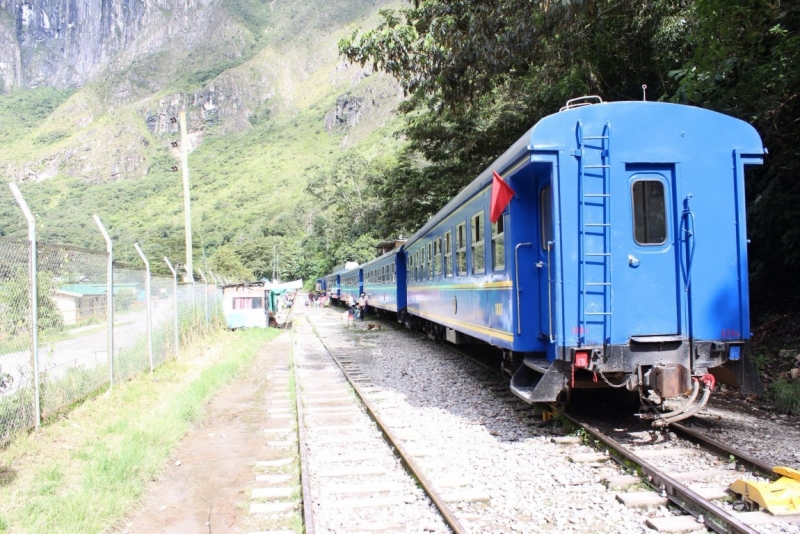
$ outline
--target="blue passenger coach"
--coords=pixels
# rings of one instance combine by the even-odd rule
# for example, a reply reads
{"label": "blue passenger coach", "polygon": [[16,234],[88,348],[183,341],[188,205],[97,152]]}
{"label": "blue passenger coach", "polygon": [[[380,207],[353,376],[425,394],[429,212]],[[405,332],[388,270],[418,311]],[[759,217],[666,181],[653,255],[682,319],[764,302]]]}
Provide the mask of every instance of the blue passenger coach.
{"label": "blue passenger coach", "polygon": [[334,272],[329,274],[324,277],[324,284],[326,295],[329,299],[334,300],[338,300],[340,296],[339,293],[339,281],[338,272]]}
{"label": "blue passenger coach", "polygon": [[401,249],[394,249],[373,260],[362,265],[364,284],[364,290],[368,298],[368,307],[383,311],[397,313],[400,319],[406,308],[406,273],[405,256]]}
{"label": "blue passenger coach", "polygon": [[[745,122],[701,108],[650,102],[601,103],[567,107],[541,120],[405,243],[408,313],[429,332],[457,342],[467,335],[502,348],[512,377],[512,391],[529,402],[553,402],[567,398],[572,388],[613,385],[664,399],[703,389],[702,403],[706,402],[716,379],[756,392],[761,385],[749,359],[749,307],[744,186],[744,167],[761,163],[765,152],[758,133]],[[497,223],[489,221],[493,170],[516,192]]]}
{"label": "blue passenger coach", "polygon": [[342,302],[347,303],[348,295],[353,297],[356,302],[363,291],[363,282],[362,271],[356,262],[354,265],[344,270],[339,273],[340,287],[340,298]]}

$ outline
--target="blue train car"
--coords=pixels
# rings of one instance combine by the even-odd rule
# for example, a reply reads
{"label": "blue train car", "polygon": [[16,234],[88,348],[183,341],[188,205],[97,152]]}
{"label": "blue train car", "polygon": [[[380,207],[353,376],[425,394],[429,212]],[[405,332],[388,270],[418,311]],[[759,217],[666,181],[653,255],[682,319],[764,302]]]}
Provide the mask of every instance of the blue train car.
{"label": "blue train car", "polygon": [[323,278],[326,295],[331,301],[336,301],[340,298],[339,289],[339,279],[338,274],[339,273],[335,272],[327,275]]}
{"label": "blue train car", "polygon": [[339,273],[340,287],[340,299],[342,303],[347,303],[348,299],[348,296],[352,296],[354,301],[358,301],[360,296],[363,291],[363,273],[361,268],[356,262],[354,265],[347,268]]}
{"label": "blue train car", "polygon": [[[455,341],[463,334],[503,348],[507,365],[513,371],[512,390],[527,402],[554,402],[568,398],[571,388],[614,386],[664,399],[704,390],[700,405],[707,401],[716,379],[755,393],[762,387],[748,356],[750,329],[744,189],[744,168],[761,163],[765,152],[758,133],[745,122],[701,108],[650,102],[601,103],[571,106],[541,120],[405,243],[409,312],[430,332]],[[489,223],[493,170],[515,191],[498,222]]]}
{"label": "blue train car", "polygon": [[362,265],[364,289],[368,299],[368,307],[387,312],[397,313],[401,321],[406,308],[406,270],[405,255],[401,248],[392,250],[373,260]]}

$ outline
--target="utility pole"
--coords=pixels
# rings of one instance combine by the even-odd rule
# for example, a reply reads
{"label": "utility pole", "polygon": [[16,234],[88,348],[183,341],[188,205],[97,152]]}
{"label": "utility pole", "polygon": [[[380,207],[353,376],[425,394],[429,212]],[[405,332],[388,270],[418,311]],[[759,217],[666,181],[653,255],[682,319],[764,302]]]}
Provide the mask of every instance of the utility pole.
{"label": "utility pole", "polygon": [[273,249],[273,266],[272,279],[272,283],[276,283],[277,262],[276,251],[277,248],[277,244],[274,244]]}
{"label": "utility pole", "polygon": [[190,196],[189,174],[188,161],[188,146],[186,124],[186,115],[185,111],[179,111],[179,117],[181,140],[181,157],[183,181],[185,224],[186,271],[193,280],[192,245],[192,234],[191,219]]}

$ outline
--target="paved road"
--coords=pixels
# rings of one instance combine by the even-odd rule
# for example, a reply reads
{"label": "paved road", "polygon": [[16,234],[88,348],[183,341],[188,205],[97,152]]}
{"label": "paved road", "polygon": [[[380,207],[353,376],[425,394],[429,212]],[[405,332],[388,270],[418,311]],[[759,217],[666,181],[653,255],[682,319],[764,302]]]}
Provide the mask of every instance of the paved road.
{"label": "paved road", "polygon": [[[107,339],[107,322],[63,333],[59,341],[40,343],[40,372],[45,373],[49,379],[56,378],[65,374],[70,367],[93,368],[108,362]],[[146,310],[115,314],[114,343],[115,353],[132,346],[146,336]],[[13,386],[4,395],[12,394],[19,386],[24,386],[30,383],[32,374],[30,370],[30,350],[0,355],[0,370],[13,378]],[[162,299],[156,303],[153,312],[153,326],[155,330],[163,324],[172,325],[173,299]]]}

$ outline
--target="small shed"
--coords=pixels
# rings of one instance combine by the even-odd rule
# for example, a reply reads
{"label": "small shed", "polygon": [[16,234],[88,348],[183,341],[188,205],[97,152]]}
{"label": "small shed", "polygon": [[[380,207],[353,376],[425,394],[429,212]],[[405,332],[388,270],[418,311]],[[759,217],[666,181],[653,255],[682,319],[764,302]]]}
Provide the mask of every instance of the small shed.
{"label": "small shed", "polygon": [[263,282],[246,283],[224,286],[223,291],[223,310],[229,329],[255,327],[266,328],[268,324],[267,297],[268,290],[266,289],[267,283]]}
{"label": "small shed", "polygon": [[54,291],[53,300],[62,316],[64,325],[74,325],[95,318],[105,318],[107,314],[107,290],[105,285],[99,284],[69,284]]}
{"label": "small shed", "polygon": [[[107,285],[100,283],[76,283],[63,285],[54,290],[53,299],[62,316],[64,325],[75,325],[96,318],[106,319],[107,315]],[[114,283],[114,297],[120,296],[122,292],[129,292],[135,296],[142,285],[136,282]]]}

